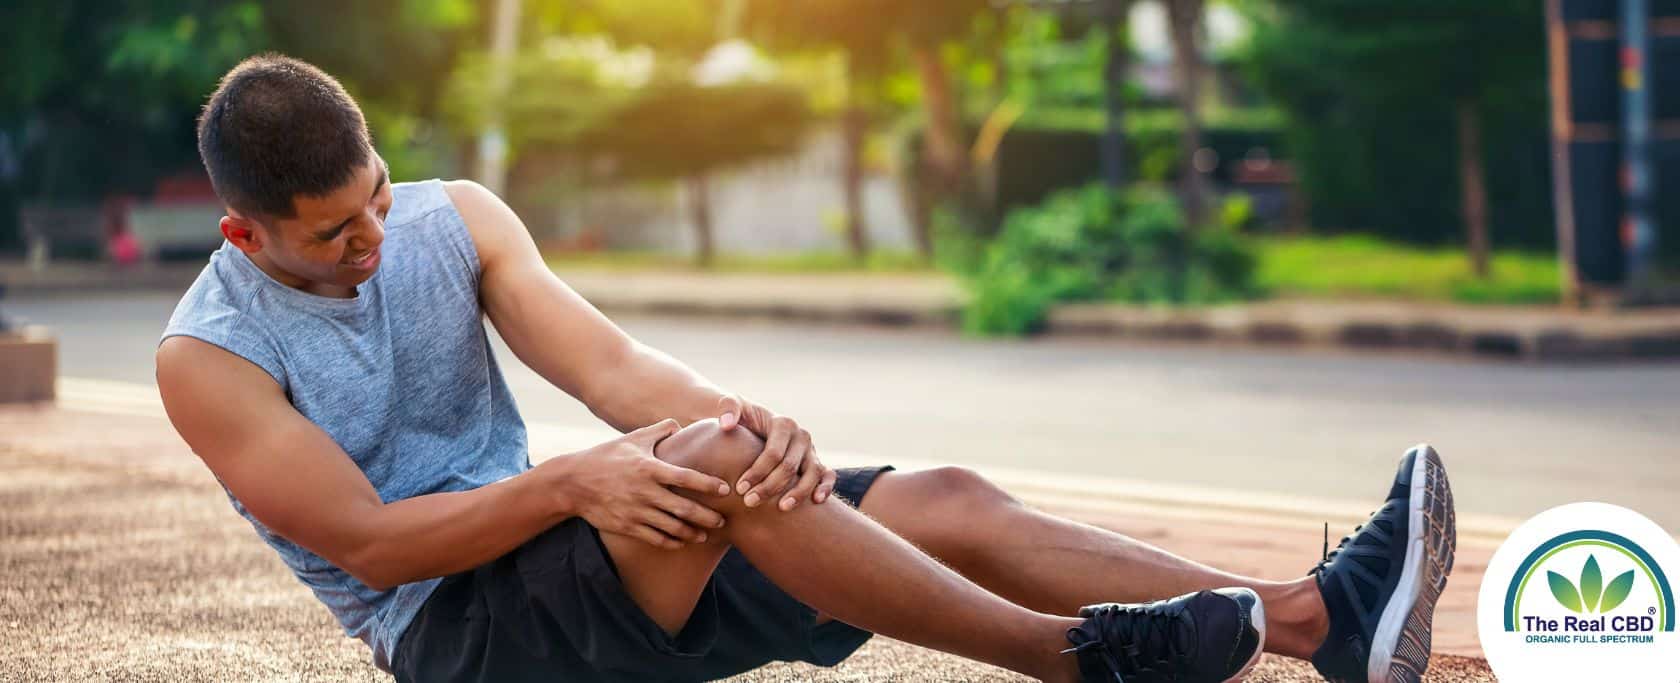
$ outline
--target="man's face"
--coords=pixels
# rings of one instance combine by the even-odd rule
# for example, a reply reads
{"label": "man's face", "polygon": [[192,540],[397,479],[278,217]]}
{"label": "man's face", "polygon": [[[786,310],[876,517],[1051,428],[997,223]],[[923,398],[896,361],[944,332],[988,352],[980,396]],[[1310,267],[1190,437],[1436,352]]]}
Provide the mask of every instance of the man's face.
{"label": "man's face", "polygon": [[251,256],[272,276],[288,285],[330,296],[347,296],[349,290],[371,278],[380,263],[379,248],[384,238],[384,220],[393,203],[387,168],[382,159],[376,156],[344,186],[321,197],[294,197],[295,218],[262,220],[262,248]]}

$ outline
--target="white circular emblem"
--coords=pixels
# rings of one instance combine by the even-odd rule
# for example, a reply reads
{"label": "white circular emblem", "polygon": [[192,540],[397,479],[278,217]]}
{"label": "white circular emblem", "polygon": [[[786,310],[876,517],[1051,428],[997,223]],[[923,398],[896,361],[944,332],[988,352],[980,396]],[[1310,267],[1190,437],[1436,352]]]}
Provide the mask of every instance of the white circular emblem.
{"label": "white circular emblem", "polygon": [[1521,524],[1496,551],[1488,566],[1479,593],[1477,621],[1481,645],[1496,676],[1504,682],[1613,680],[1674,682],[1680,674],[1680,632],[1676,631],[1674,583],[1680,579],[1680,545],[1661,527],[1633,510],[1602,503],[1573,503],[1548,510]]}

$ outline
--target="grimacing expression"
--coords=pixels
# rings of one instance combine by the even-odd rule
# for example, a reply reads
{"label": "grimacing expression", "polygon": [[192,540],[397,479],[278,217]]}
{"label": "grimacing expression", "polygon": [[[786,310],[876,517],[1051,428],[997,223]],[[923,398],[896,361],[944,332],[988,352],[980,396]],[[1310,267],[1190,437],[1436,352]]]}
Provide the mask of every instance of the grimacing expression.
{"label": "grimacing expression", "polygon": [[299,195],[293,198],[295,217],[262,220],[265,237],[262,253],[276,266],[303,282],[290,284],[316,284],[334,287],[352,288],[372,278],[380,262],[379,248],[384,238],[384,222],[393,202],[387,166],[377,155],[373,155],[368,165],[357,172],[348,184],[323,196],[315,197]]}

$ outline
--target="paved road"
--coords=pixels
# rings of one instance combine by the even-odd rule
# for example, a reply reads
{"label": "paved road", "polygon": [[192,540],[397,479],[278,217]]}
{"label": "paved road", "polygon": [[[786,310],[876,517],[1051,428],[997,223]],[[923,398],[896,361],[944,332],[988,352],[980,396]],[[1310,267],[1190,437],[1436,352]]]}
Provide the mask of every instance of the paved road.
{"label": "paved road", "polygon": [[[1680,364],[1570,367],[1473,362],[1437,358],[1132,345],[1105,341],[979,341],[944,333],[739,322],[628,318],[620,321],[634,335],[691,363],[716,381],[802,419],[824,448],[902,457],[1097,475],[1373,503],[1386,488],[1393,461],[1411,443],[1429,440],[1447,457],[1462,513],[1522,518],[1554,505],[1576,500],[1602,500],[1636,508],[1675,532],[1680,527],[1680,425]],[[6,311],[55,327],[61,336],[61,372],[67,376],[150,382],[151,350],[176,297],[133,294],[42,298],[9,302]],[[526,419],[581,426],[594,423],[588,412],[519,364],[502,348],[504,366]]]}

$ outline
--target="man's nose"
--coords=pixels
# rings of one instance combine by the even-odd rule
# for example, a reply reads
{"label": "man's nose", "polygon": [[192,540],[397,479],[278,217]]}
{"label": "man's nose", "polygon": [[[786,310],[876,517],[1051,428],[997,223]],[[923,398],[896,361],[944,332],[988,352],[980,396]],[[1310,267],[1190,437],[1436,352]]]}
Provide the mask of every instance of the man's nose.
{"label": "man's nose", "polygon": [[369,251],[376,248],[382,243],[384,235],[383,222],[376,216],[370,216],[366,219],[358,222],[360,226],[352,236],[349,245],[359,251]]}

